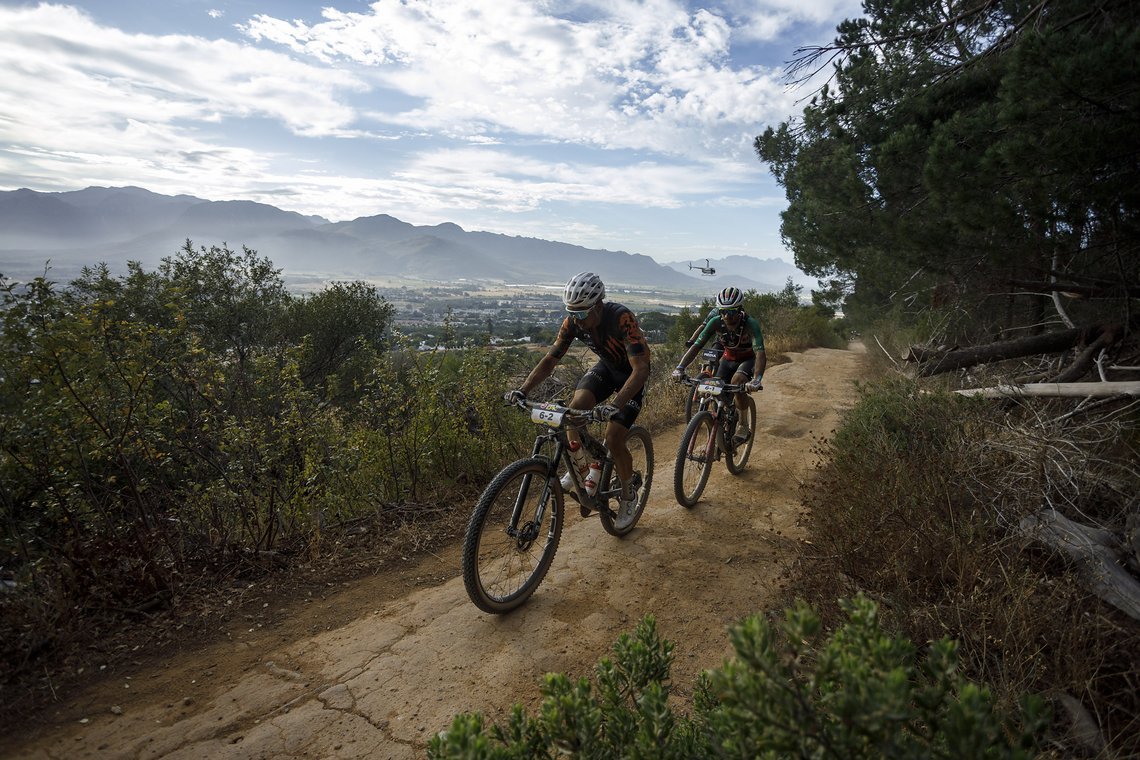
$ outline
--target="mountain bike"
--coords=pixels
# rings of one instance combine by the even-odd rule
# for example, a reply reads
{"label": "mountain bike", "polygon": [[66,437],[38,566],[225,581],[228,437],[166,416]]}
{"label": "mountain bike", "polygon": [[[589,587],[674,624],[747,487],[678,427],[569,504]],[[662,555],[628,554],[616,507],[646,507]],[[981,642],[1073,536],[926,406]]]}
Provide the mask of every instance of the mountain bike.
{"label": "mountain bike", "polygon": [[[736,405],[734,395],[744,391],[744,385],[726,384],[718,378],[684,376],[681,382],[692,387],[698,398],[698,410],[691,419],[681,438],[674,471],[674,490],[677,501],[688,509],[696,504],[706,485],[714,462],[724,456],[725,464],[731,474],[737,475],[742,472],[749,458],[756,432],[756,406],[751,396],[747,396],[746,407],[742,416]],[[738,431],[748,431],[744,441],[734,440]]]}
{"label": "mountain bike", "polygon": [[[561,464],[571,473],[574,494],[582,507],[598,513],[604,531],[621,538],[631,533],[645,507],[653,477],[653,450],[650,434],[635,424],[628,432],[626,445],[633,457],[633,487],[637,497],[624,507],[620,500],[622,485],[614,467],[614,460],[603,442],[590,435],[585,422],[600,421],[593,410],[578,410],[556,403],[521,401],[516,406],[530,414],[531,421],[540,426],[530,457],[511,462],[497,474],[483,492],[469,520],[463,547],[462,565],[464,581],[469,598],[482,611],[498,614],[509,612],[524,603],[538,587],[550,567],[559,543],[564,521],[564,496],[559,474]],[[588,456],[602,464],[597,490],[592,495],[571,457],[567,429],[573,425]],[[610,501],[616,502],[617,509],[611,508]]]}
{"label": "mountain bike", "polygon": [[[701,356],[701,364],[698,371],[698,377],[712,377],[716,375],[723,351],[719,346],[703,349]],[[694,409],[700,408],[697,401],[700,394],[695,384],[686,395],[685,404],[685,422],[689,422],[692,418]]]}

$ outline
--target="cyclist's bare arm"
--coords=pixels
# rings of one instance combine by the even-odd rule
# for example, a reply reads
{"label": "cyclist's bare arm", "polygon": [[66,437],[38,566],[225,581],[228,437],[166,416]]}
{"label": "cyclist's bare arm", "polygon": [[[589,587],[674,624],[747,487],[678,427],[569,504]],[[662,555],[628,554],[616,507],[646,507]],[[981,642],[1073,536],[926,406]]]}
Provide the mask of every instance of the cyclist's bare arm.
{"label": "cyclist's bare arm", "polygon": [[549,377],[568,351],[574,340],[572,331],[570,329],[570,320],[568,316],[561,325],[553,343],[547,353],[539,362],[528,376],[520,388],[527,395]]}
{"label": "cyclist's bare arm", "polygon": [[647,353],[629,356],[632,371],[626,381],[614,396],[612,404],[621,410],[642,388],[650,375],[650,361]]}
{"label": "cyclist's bare arm", "polygon": [[702,324],[690,347],[677,363],[677,367],[682,370],[688,366],[703,348],[715,332],[707,330],[712,321],[711,320]]}
{"label": "cyclist's bare arm", "polygon": [[763,334],[758,320],[754,317],[750,315],[748,319],[749,325],[753,335],[753,346],[755,357],[753,372],[753,378],[763,377],[762,376],[766,368],[766,355]]}
{"label": "cyclist's bare arm", "polygon": [[544,356],[534,368],[523,383],[519,390],[528,395],[536,387],[549,377],[561,360],[561,356],[551,352]]}
{"label": "cyclist's bare arm", "polygon": [[694,342],[677,363],[677,368],[684,369],[692,362],[696,355],[703,347],[705,342],[701,341]]}
{"label": "cyclist's bare arm", "polygon": [[618,409],[622,408],[641,391],[650,374],[650,351],[648,343],[634,314],[627,310],[620,319],[620,327],[626,355],[631,367],[630,375],[615,395],[612,402]]}

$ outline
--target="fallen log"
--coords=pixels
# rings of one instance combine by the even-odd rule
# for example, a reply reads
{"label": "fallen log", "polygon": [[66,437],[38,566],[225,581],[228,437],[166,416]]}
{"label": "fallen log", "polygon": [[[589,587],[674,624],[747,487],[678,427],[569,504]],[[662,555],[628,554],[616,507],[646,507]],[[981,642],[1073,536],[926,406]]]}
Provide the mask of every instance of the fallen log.
{"label": "fallen log", "polygon": [[904,361],[918,364],[917,376],[927,377],[977,365],[1041,354],[1058,354],[1080,346],[1087,347],[1095,343],[1097,349],[1110,346],[1123,338],[1127,333],[1123,325],[1116,323],[1099,323],[1015,339],[966,348],[936,349],[920,346],[912,346],[903,357]]}
{"label": "fallen log", "polygon": [[957,390],[957,394],[965,396],[976,396],[987,398],[1056,397],[1110,397],[1119,395],[1140,396],[1140,381],[1120,381],[1115,382],[1032,383],[1028,384],[1005,384],[988,387]]}
{"label": "fallen log", "polygon": [[1053,509],[1049,508],[1023,518],[1018,525],[1021,534],[1066,555],[1073,564],[1081,580],[1092,593],[1136,620],[1140,621],[1140,582],[1125,569],[1121,555],[1117,549],[1119,542],[1111,532],[1073,522]]}
{"label": "fallen log", "polygon": [[1085,328],[1073,328],[1050,333],[966,348],[957,348],[947,351],[935,350],[913,345],[904,357],[904,361],[920,363],[918,376],[931,376],[984,363],[1044,353],[1056,353],[1075,347],[1087,333]]}

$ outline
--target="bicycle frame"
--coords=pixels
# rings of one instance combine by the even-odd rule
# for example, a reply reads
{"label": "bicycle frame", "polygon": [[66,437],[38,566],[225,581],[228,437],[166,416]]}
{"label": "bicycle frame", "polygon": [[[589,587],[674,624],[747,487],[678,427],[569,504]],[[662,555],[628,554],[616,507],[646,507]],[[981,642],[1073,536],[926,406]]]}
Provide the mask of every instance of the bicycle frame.
{"label": "bicycle frame", "polygon": [[715,457],[715,444],[718,439],[725,450],[734,444],[724,433],[724,424],[726,416],[730,421],[736,414],[735,395],[745,390],[744,384],[727,384],[717,378],[707,377],[692,378],[685,376],[682,381],[686,384],[696,388],[700,400],[699,408],[704,408],[706,402],[711,400],[714,408],[708,409],[714,420],[714,435],[710,437],[706,454],[707,460],[711,462]]}
{"label": "bicycle frame", "polygon": [[[525,411],[529,411],[533,423],[551,428],[538,432],[530,455],[537,458],[548,444],[554,446],[553,455],[545,458],[550,462],[545,486],[536,515],[535,524],[541,524],[550,496],[551,484],[560,463],[564,464],[570,473],[579,502],[596,510],[608,507],[609,499],[619,495],[620,489],[607,489],[602,487],[602,483],[610,483],[614,464],[612,456],[604,444],[589,434],[586,423],[596,419],[592,410],[579,410],[552,403],[522,401],[517,405]],[[575,425],[582,445],[589,454],[602,463],[600,482],[594,494],[590,495],[576,466],[571,457],[567,432],[570,425]],[[523,486],[514,506],[508,533],[511,537],[525,540],[533,540],[533,536],[519,536],[518,524],[523,508],[523,498],[529,487],[532,475],[524,475]]]}

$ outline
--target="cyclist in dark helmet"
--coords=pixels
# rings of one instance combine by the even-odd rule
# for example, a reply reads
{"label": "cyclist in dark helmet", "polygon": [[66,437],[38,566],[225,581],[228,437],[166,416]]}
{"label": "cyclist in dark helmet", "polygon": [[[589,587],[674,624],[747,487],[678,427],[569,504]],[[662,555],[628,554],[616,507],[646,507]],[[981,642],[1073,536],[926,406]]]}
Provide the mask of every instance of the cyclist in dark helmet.
{"label": "cyclist in dark helmet", "polygon": [[[641,410],[645,386],[650,373],[650,350],[635,314],[621,303],[604,302],[605,288],[599,276],[591,272],[582,272],[570,278],[565,287],[563,299],[567,314],[549,351],[530,373],[519,389],[506,392],[504,398],[512,403],[526,398],[527,394],[549,377],[577,338],[585,343],[600,359],[580,379],[569,407],[576,409],[591,409],[613,395],[612,401],[599,407],[599,412],[608,422],[605,433],[605,444],[614,457],[615,468],[623,485],[622,508],[637,497],[631,483],[632,457],[626,445],[627,434]],[[577,431],[570,427],[568,436],[572,442],[579,440]],[[589,508],[581,505],[582,516],[589,515]],[[566,488],[569,475],[563,479]]]}
{"label": "cyclist in dark helmet", "polygon": [[[726,383],[737,384],[747,383],[744,392],[736,395],[736,404],[743,417],[745,413],[746,393],[762,389],[762,376],[766,366],[766,356],[761,328],[756,319],[744,312],[743,305],[744,300],[743,293],[737,287],[726,287],[717,295],[715,315],[703,327],[693,344],[682,357],[672,374],[678,382],[685,375],[685,370],[708,340],[715,335],[724,348],[717,377]],[[735,439],[737,443],[745,443],[754,431],[738,429]]]}

